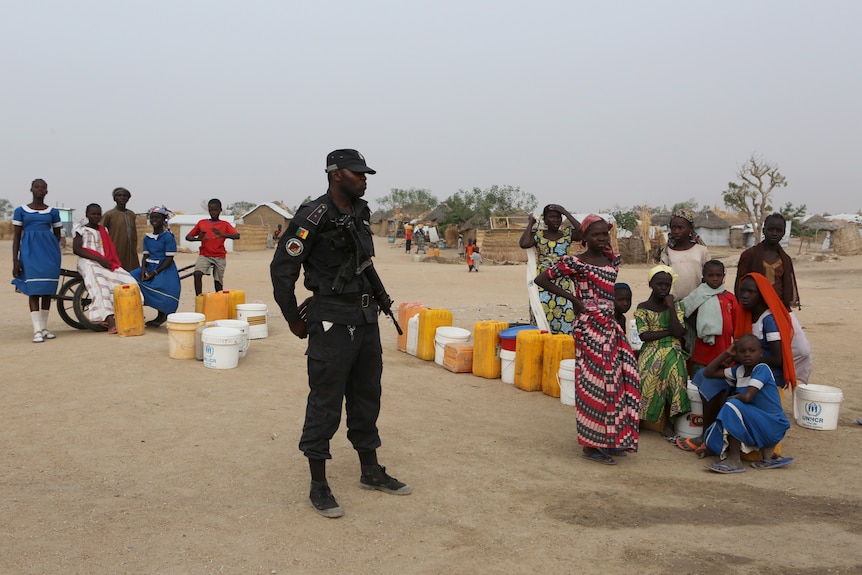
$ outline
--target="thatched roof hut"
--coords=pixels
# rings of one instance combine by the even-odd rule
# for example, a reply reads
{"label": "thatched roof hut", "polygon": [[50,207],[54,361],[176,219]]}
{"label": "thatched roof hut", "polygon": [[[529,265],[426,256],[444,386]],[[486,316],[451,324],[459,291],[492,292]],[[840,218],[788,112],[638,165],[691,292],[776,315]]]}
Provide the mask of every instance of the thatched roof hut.
{"label": "thatched roof hut", "polygon": [[802,228],[817,231],[834,231],[844,226],[846,222],[840,221],[832,221],[828,220],[823,216],[819,214],[815,214],[802,223]]}

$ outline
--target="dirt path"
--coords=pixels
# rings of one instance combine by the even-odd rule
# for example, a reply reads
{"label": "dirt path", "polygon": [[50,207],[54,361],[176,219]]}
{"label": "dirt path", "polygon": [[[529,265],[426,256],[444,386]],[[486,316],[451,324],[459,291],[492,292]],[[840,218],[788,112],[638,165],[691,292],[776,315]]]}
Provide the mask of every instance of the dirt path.
{"label": "dirt path", "polygon": [[[58,339],[34,346],[24,296],[2,289],[0,446],[0,574],[366,573],[417,574],[456,573],[704,573],[848,574],[862,572],[862,494],[858,475],[862,458],[862,387],[858,375],[862,256],[818,261],[808,253],[796,258],[804,307],[799,315],[815,351],[814,383],[841,387],[845,396],[837,431],[811,431],[793,424],[785,450],[798,461],[785,469],[725,476],[708,473],[694,456],[670,446],[655,433],[643,433],[640,452],[609,468],[579,459],[573,410],[540,393],[525,393],[501,382],[450,372],[395,350],[395,328],[382,319],[385,366],[380,458],[392,474],[414,486],[411,497],[394,497],[358,488],[358,462],[342,430],[335,436],[329,482],[346,513],[339,521],[320,518],[309,508],[307,465],[297,447],[307,390],[303,343],[290,334],[271,297],[269,251],[230,254],[225,286],[246,290],[248,300],[268,303],[270,338],[255,341],[236,370],[206,370],[200,362],[169,360],[164,328],[131,339],[73,330],[50,317]],[[393,298],[452,309],[457,326],[471,328],[478,319],[523,320],[528,316],[522,266],[483,266],[479,274],[466,274],[466,266],[416,262],[401,250],[381,241],[376,265]],[[627,266],[619,277],[633,286],[635,303],[647,299],[646,266]],[[0,270],[11,268],[11,242],[1,241]],[[181,310],[193,310],[193,290],[186,279]],[[733,266],[739,252],[715,250],[714,254]],[[191,263],[195,256],[181,253],[179,264]],[[64,256],[64,267],[74,267],[74,257]]]}

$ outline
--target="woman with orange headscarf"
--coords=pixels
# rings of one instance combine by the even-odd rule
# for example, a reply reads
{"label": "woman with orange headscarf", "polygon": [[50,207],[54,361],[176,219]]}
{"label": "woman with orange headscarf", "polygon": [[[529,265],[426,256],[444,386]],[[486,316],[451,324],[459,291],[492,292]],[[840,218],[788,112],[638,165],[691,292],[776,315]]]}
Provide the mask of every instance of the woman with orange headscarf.
{"label": "woman with orange headscarf", "polygon": [[[620,263],[620,255],[614,254],[610,244],[610,224],[598,215],[589,215],[581,225],[582,244],[588,248],[582,254],[575,256],[564,255],[535,278],[536,285],[556,295],[571,301],[577,315],[573,331],[576,351],[575,382],[578,443],[582,446],[582,458],[606,465],[615,465],[613,456],[623,456],[628,451],[637,451],[640,396],[640,384],[635,357],[626,339],[625,332],[615,318],[614,286]],[[563,276],[571,276],[574,293],[565,290],[553,280]]]}

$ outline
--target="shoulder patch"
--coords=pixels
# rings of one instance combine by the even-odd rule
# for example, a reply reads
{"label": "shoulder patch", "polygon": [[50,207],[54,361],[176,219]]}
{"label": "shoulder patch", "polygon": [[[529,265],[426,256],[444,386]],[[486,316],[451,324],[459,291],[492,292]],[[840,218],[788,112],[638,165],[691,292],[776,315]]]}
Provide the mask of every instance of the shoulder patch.
{"label": "shoulder patch", "polygon": [[307,216],[307,220],[315,225],[319,224],[321,219],[326,212],[328,208],[325,203],[321,203]]}
{"label": "shoulder patch", "polygon": [[294,237],[287,240],[285,244],[285,250],[287,254],[294,257],[298,256],[302,253],[304,249],[304,245],[302,241]]}

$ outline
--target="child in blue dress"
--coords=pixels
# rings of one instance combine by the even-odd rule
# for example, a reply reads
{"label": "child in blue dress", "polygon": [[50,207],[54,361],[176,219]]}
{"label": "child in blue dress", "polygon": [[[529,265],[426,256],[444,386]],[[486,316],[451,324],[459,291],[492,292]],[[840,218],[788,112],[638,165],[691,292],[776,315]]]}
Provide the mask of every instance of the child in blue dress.
{"label": "child in blue dress", "polygon": [[151,208],[147,213],[154,232],[146,234],[143,244],[141,267],[130,273],[139,283],[144,300],[144,305],[155,308],[158,312],[156,318],[145,323],[149,327],[160,327],[167,319],[168,314],[176,312],[181,291],[181,284],[174,258],[177,252],[176,240],[166,224],[172,212],[163,205]]}
{"label": "child in blue dress", "polygon": [[[715,421],[705,432],[705,444],[712,453],[719,454],[720,460],[706,466],[708,470],[724,474],[745,472],[741,459],[741,452],[761,451],[763,459],[750,463],[753,468],[761,470],[782,467],[792,463],[793,458],[777,456],[774,451],[789,429],[790,424],[783,410],[779,393],[773,373],[769,366],[761,362],[763,352],[759,339],[750,333],[741,336],[724,352],[718,356],[703,370],[711,386],[719,385],[723,376],[728,396]],[[722,365],[730,358],[735,358],[739,365],[726,368]]]}
{"label": "child in blue dress", "polygon": [[58,211],[48,206],[44,201],[48,191],[47,183],[41,179],[35,179],[31,185],[32,203],[15,208],[13,216],[13,232],[12,251],[13,258],[12,283],[19,292],[29,296],[29,306],[34,333],[32,341],[36,344],[56,337],[46,328],[52,296],[57,292],[61,268],[60,232],[62,225]]}

